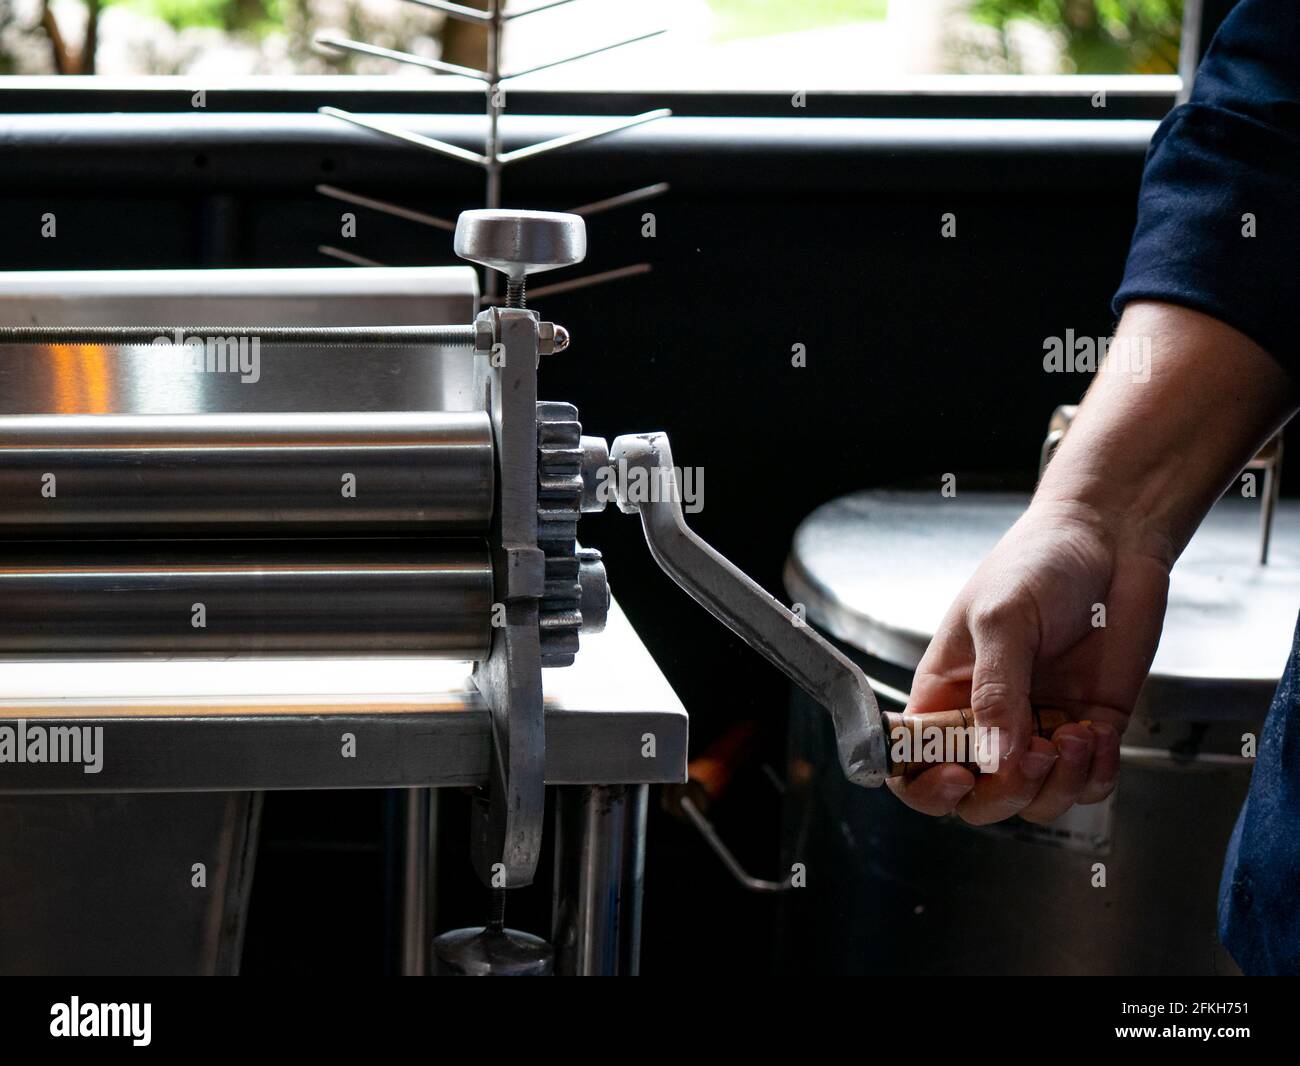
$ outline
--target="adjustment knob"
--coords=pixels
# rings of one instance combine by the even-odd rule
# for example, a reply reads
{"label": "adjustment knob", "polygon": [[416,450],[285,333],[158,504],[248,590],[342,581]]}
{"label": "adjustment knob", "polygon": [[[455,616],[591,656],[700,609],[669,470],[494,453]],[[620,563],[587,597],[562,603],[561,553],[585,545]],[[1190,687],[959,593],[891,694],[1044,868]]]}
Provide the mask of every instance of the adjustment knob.
{"label": "adjustment knob", "polygon": [[522,299],[522,284],[528,275],[577,264],[586,257],[585,222],[581,216],[565,213],[492,209],[463,211],[458,218],[454,240],[454,251],[462,258],[506,274],[511,290],[518,289]]}

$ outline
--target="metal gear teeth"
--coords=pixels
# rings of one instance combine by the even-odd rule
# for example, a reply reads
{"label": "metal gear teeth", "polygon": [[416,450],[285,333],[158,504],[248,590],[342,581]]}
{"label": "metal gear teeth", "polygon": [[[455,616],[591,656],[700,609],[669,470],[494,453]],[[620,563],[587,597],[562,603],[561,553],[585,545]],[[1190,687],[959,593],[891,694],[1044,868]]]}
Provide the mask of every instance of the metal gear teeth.
{"label": "metal gear teeth", "polygon": [[581,429],[575,405],[562,402],[539,402],[537,406],[538,460],[538,544],[545,556],[545,588],[539,611],[542,663],[543,667],[571,665],[577,652],[582,624],[580,572],[576,534],[582,504]]}

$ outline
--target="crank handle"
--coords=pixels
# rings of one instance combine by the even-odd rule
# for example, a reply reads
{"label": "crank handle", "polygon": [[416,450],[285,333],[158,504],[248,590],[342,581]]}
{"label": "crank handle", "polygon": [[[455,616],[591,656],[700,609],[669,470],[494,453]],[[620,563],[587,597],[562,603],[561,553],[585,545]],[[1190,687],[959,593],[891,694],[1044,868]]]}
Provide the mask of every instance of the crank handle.
{"label": "crank handle", "polygon": [[876,699],[863,672],[843,654],[686,526],[668,438],[661,432],[618,436],[610,451],[610,467],[614,472],[614,491],[619,508],[626,513],[639,513],[651,555],[665,572],[698,603],[785,674],[831,714],[841,766],[849,780],[862,786],[879,786],[889,771],[885,732]]}

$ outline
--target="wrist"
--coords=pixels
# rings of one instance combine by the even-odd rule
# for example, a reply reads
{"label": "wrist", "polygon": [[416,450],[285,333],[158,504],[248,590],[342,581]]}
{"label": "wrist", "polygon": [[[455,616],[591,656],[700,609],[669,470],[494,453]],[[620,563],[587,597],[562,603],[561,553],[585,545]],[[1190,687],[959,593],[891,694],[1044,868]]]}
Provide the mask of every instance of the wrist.
{"label": "wrist", "polygon": [[1112,554],[1126,553],[1144,556],[1156,561],[1168,572],[1184,545],[1168,523],[1156,511],[1143,503],[1138,493],[1116,490],[1115,486],[1102,483],[1092,485],[1058,486],[1049,485],[1045,482],[1035,494],[1026,513],[1026,519],[1054,528],[1081,531],[1103,545]]}
{"label": "wrist", "polygon": [[1040,513],[1085,522],[1116,549],[1148,556],[1169,569],[1206,513],[1256,449],[1296,408],[1291,383],[1282,367],[1249,338],[1207,315],[1174,305],[1138,301],[1126,308],[1115,341],[1142,342],[1151,350],[1150,373],[1140,378],[1103,363],[1041,482],[1032,506]]}

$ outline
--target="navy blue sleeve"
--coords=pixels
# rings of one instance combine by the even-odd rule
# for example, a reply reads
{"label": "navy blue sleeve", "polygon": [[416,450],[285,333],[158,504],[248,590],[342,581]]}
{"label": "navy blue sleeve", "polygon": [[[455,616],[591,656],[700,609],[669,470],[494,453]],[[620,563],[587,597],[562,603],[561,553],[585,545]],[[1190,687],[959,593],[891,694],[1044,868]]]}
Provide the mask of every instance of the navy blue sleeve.
{"label": "navy blue sleeve", "polygon": [[1173,110],[1160,125],[1149,148],[1141,191],[1137,223],[1122,284],[1113,301],[1117,315],[1130,300],[1152,298],[1183,305],[1208,314],[1250,336],[1294,375],[1300,374],[1300,160],[1300,3],[1295,0],[1242,0],[1221,25],[1199,70],[1189,102]]}

